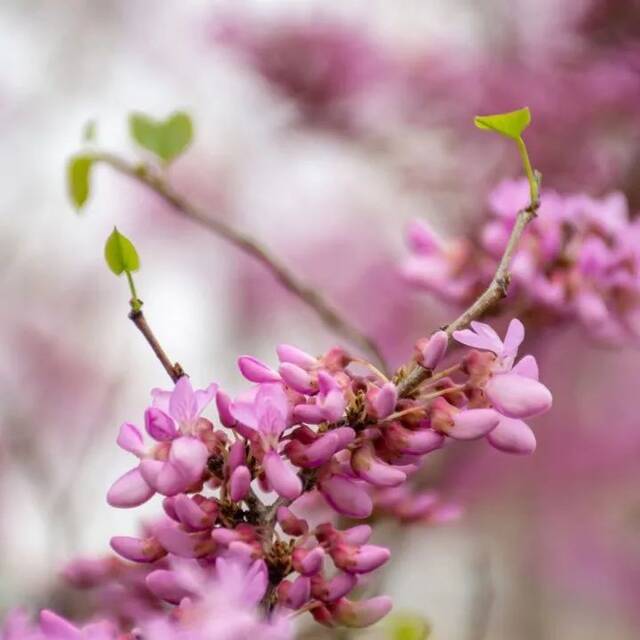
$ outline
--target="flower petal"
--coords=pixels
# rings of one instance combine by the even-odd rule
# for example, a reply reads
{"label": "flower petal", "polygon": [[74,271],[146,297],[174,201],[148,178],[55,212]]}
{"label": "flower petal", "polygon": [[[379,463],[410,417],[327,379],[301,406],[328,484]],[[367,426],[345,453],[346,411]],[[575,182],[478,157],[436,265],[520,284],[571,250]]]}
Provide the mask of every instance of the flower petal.
{"label": "flower petal", "polygon": [[549,390],[541,383],[534,379],[512,373],[495,375],[490,379],[485,388],[487,396],[497,410],[505,416],[513,418],[526,418],[541,414],[548,410],[552,404],[552,396]]}
{"label": "flower petal", "polygon": [[530,454],[534,452],[536,448],[536,439],[534,433],[526,423],[521,420],[504,417],[502,417],[497,427],[490,432],[487,437],[492,446],[504,452],[519,454]]}

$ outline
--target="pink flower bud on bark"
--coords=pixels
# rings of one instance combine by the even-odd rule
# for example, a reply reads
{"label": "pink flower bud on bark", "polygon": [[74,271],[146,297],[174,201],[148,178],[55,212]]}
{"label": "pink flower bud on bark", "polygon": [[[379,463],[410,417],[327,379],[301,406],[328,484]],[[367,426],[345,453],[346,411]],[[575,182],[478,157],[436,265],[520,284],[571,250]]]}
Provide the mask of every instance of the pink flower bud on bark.
{"label": "pink flower bud on bark", "polygon": [[432,369],[436,368],[443,358],[447,350],[449,339],[446,332],[441,330],[436,332],[429,339],[419,341],[417,345],[418,357],[418,361],[425,369]]}
{"label": "pink flower bud on bark", "polygon": [[294,569],[304,576],[311,576],[317,574],[322,568],[325,555],[322,547],[318,546],[311,550],[300,548],[293,549],[292,558],[292,564]]}
{"label": "pink flower bud on bark", "polygon": [[229,481],[229,495],[232,501],[236,502],[245,498],[249,490],[252,478],[251,479],[251,474],[247,466],[241,465],[234,470]]}
{"label": "pink flower bud on bark", "polygon": [[150,407],[146,409],[144,416],[147,433],[153,438],[158,441],[170,441],[177,437],[178,434],[175,423],[172,418],[162,411],[154,407]]}

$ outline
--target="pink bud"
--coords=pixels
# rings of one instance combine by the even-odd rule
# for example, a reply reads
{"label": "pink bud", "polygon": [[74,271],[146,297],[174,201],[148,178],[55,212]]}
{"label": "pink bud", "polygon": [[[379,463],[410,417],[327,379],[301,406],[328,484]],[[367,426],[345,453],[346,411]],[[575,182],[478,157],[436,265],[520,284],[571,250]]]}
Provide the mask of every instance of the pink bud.
{"label": "pink bud", "polygon": [[366,443],[353,452],[351,460],[351,466],[353,470],[359,477],[376,486],[383,487],[396,486],[402,483],[406,480],[406,474],[400,470],[383,462],[375,457],[373,447],[370,443]]}
{"label": "pink bud", "polygon": [[147,563],[154,562],[166,555],[166,552],[159,542],[153,538],[143,539],[121,536],[111,538],[110,545],[115,552],[126,559],[130,560],[134,562]]}
{"label": "pink bud", "polygon": [[241,465],[234,470],[231,476],[229,484],[229,494],[232,501],[237,502],[245,498],[249,490],[252,478],[251,479],[251,474],[247,466]]}
{"label": "pink bud", "polygon": [[179,521],[188,529],[192,531],[197,531],[210,528],[212,524],[212,519],[208,514],[204,512],[196,502],[184,494],[178,494],[173,500],[173,508]]}
{"label": "pink bud", "polygon": [[490,432],[487,437],[491,445],[504,452],[520,454],[530,454],[534,452],[536,448],[536,438],[532,431],[526,423],[521,420],[511,418],[501,417],[497,427]]}
{"label": "pink bud", "polygon": [[224,547],[228,547],[231,543],[240,539],[240,534],[238,531],[221,527],[222,528],[217,528],[212,531],[211,536],[212,539],[215,543]]}
{"label": "pink bud", "polygon": [[238,366],[242,374],[247,380],[258,383],[279,382],[281,381],[280,375],[263,362],[251,356],[241,356],[238,360]]}
{"label": "pink bud", "polygon": [[331,555],[337,567],[349,573],[368,573],[378,568],[388,560],[390,556],[390,552],[387,548],[375,545],[364,545],[359,547],[344,544],[336,546],[331,552]]}
{"label": "pink bud", "polygon": [[229,447],[228,466],[229,471],[232,472],[240,465],[244,465],[246,460],[245,444],[242,440],[238,440]]}
{"label": "pink bud", "polygon": [[305,576],[310,576],[318,573],[322,568],[325,555],[322,547],[318,546],[311,550],[304,549],[299,547],[295,549],[292,554],[292,564],[295,570]]}
{"label": "pink bud", "polygon": [[287,535],[296,536],[301,536],[307,533],[308,529],[308,523],[303,519],[298,518],[286,507],[283,506],[278,508],[277,513],[277,519],[282,529]]}
{"label": "pink bud", "polygon": [[[65,619],[51,611],[45,609],[40,612],[40,628],[42,635],[34,633],[20,633],[15,637],[32,637],[34,638],[41,637],[52,640],[81,640],[85,635],[75,626]],[[7,640],[13,637],[11,633],[7,633]],[[103,637],[108,638],[107,633]],[[95,637],[99,637],[97,633]]]}
{"label": "pink bud", "polygon": [[180,437],[173,441],[171,447],[169,455],[169,461],[183,473],[185,478],[190,484],[195,482],[200,479],[205,468],[209,454],[207,448],[203,442],[197,438],[191,437]]}
{"label": "pink bud", "polygon": [[281,581],[277,588],[278,601],[280,605],[292,609],[298,609],[304,605],[309,599],[311,591],[311,586],[310,579],[304,576],[299,576],[293,581],[285,580]]}
{"label": "pink bud", "polygon": [[293,500],[301,494],[302,490],[302,482],[294,470],[286,464],[279,454],[275,450],[270,450],[265,454],[262,464],[265,474],[269,483],[273,489],[280,496],[289,500]]}
{"label": "pink bud", "polygon": [[297,404],[293,410],[293,416],[297,421],[312,424],[319,424],[326,421],[325,412],[322,406],[315,404]]}
{"label": "pink bud", "polygon": [[144,444],[142,435],[137,427],[130,423],[123,423],[120,428],[119,434],[117,440],[117,444],[123,449],[139,457],[141,457],[144,453]]}
{"label": "pink bud", "polygon": [[531,378],[515,374],[501,374],[492,376],[485,388],[487,396],[496,409],[502,414],[511,418],[528,418],[545,412],[552,406],[552,396],[550,392],[543,384]]}
{"label": "pink bud", "polygon": [[147,431],[151,437],[158,441],[172,441],[178,434],[174,421],[165,413],[159,409],[154,407],[148,407],[145,412],[145,426]]}
{"label": "pink bud", "polygon": [[211,553],[215,548],[215,544],[207,531],[191,533],[186,532],[172,521],[165,521],[155,526],[153,530],[154,535],[163,548],[175,555],[187,558],[197,558],[205,556]]}
{"label": "pink bud", "polygon": [[309,369],[317,365],[318,361],[316,358],[302,350],[294,346],[286,344],[279,344],[276,349],[279,360],[283,363],[292,363],[304,369]]}
{"label": "pink bud", "polygon": [[338,475],[334,475],[329,478],[321,482],[320,489],[327,502],[339,513],[354,518],[365,518],[371,515],[373,507],[371,498],[365,489],[359,484],[343,476]]}
{"label": "pink bud", "polygon": [[414,431],[405,428],[399,423],[395,422],[387,425],[383,431],[385,441],[391,449],[400,453],[407,454],[423,455],[439,448],[444,444],[444,435],[430,429],[422,429]]}
{"label": "pink bud", "polygon": [[372,534],[372,530],[370,526],[365,524],[357,525],[341,532],[342,538],[346,543],[359,546],[367,542]]}
{"label": "pink bud", "polygon": [[355,574],[347,573],[339,573],[327,582],[320,575],[312,577],[312,591],[314,597],[325,602],[332,602],[338,600],[346,595],[353,590],[357,583],[358,579]]}
{"label": "pink bud", "polygon": [[407,228],[407,242],[410,248],[417,253],[428,254],[440,251],[440,243],[433,232],[423,220],[415,219],[410,222]]}
{"label": "pink bud", "polygon": [[280,365],[279,369],[279,373],[283,380],[289,387],[302,394],[312,394],[317,390],[310,374],[299,366],[291,363],[285,363]]}
{"label": "pink bud", "polygon": [[338,444],[338,436],[331,431],[320,437],[311,445],[302,448],[299,458],[301,466],[308,468],[316,468],[326,463],[335,454]]}
{"label": "pink bud", "polygon": [[231,413],[230,409],[231,399],[227,394],[220,390],[216,393],[216,404],[220,420],[223,425],[228,428],[233,428],[236,423],[235,419]]}
{"label": "pink bud", "polygon": [[356,628],[362,628],[372,625],[386,615],[392,609],[392,600],[387,596],[378,596],[370,599],[353,602],[343,598],[336,603],[328,606],[331,613],[336,622],[347,627]]}
{"label": "pink bud", "polygon": [[439,330],[432,335],[425,344],[421,344],[419,350],[419,361],[422,366],[427,369],[434,369],[442,360],[447,350],[449,339],[445,331]]}
{"label": "pink bud", "polygon": [[159,598],[171,604],[178,605],[183,598],[190,594],[182,587],[176,575],[173,571],[159,569],[152,572],[145,578],[146,584],[150,591]]}
{"label": "pink bud", "polygon": [[107,494],[107,501],[111,506],[119,508],[130,508],[138,506],[142,504],[151,498],[155,492],[144,479],[141,473],[140,467],[136,467],[123,475],[112,485]]}
{"label": "pink bud", "polygon": [[455,416],[452,427],[448,430],[447,435],[458,440],[471,440],[480,438],[486,435],[497,426],[499,420],[499,416],[493,409],[469,409],[458,412]]}
{"label": "pink bud", "polygon": [[372,406],[378,419],[384,419],[394,411],[398,398],[398,394],[396,386],[392,382],[388,382],[378,389],[373,389],[370,391],[375,391],[371,400]]}

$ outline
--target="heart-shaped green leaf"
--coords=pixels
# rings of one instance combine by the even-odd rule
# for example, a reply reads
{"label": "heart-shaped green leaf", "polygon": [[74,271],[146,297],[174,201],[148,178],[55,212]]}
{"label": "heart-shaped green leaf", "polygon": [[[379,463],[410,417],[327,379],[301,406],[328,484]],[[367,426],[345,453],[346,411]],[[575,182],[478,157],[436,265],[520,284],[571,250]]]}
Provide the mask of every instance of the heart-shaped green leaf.
{"label": "heart-shaped green leaf", "polygon": [[93,157],[86,155],[76,155],[71,158],[67,165],[67,184],[69,196],[75,207],[79,210],[84,206],[90,194],[90,176],[93,163]]}
{"label": "heart-shaped green leaf", "polygon": [[144,114],[138,113],[131,114],[129,120],[130,136],[142,147],[153,153],[165,163],[169,163],[184,151],[192,141],[193,133],[192,123],[189,115],[183,112],[176,112],[163,121],[158,121]]}
{"label": "heart-shaped green leaf", "polygon": [[125,272],[129,273],[137,271],[140,265],[138,253],[130,240],[123,235],[114,227],[113,231],[110,235],[105,245],[105,258],[108,265],[112,272],[118,276]]}
{"label": "heart-shaped green leaf", "polygon": [[515,111],[499,114],[480,116],[475,116],[474,121],[476,127],[486,130],[492,130],[500,134],[513,139],[518,139],[531,122],[531,114],[529,108],[526,107]]}

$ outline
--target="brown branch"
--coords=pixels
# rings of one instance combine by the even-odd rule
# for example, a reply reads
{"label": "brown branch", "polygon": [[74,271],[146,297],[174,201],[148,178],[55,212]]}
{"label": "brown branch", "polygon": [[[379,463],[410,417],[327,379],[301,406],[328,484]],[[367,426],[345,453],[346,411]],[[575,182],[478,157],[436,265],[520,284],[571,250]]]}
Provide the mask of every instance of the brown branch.
{"label": "brown branch", "polygon": [[172,363],[150,328],[142,311],[138,309],[130,312],[128,316],[144,337],[163,367],[174,383],[178,381],[185,373],[179,363]]}
{"label": "brown branch", "polygon": [[[515,224],[502,257],[492,280],[486,290],[457,318],[444,328],[450,339],[455,331],[466,328],[473,321],[481,317],[506,296],[511,277],[510,265],[521,238],[527,226],[536,216],[540,205],[539,201],[532,203],[518,213]],[[409,396],[419,385],[430,377],[431,372],[418,364],[414,362],[408,375],[398,385],[399,396]]]}
{"label": "brown branch", "polygon": [[312,287],[297,278],[290,269],[256,240],[248,235],[209,215],[173,189],[161,176],[151,172],[147,166],[135,166],[118,156],[109,153],[99,152],[91,155],[93,161],[103,163],[149,188],[175,209],[178,214],[202,226],[258,261],[270,272],[282,286],[315,312],[328,327],[371,355],[381,364],[385,364],[384,357],[375,342],[346,319]]}

